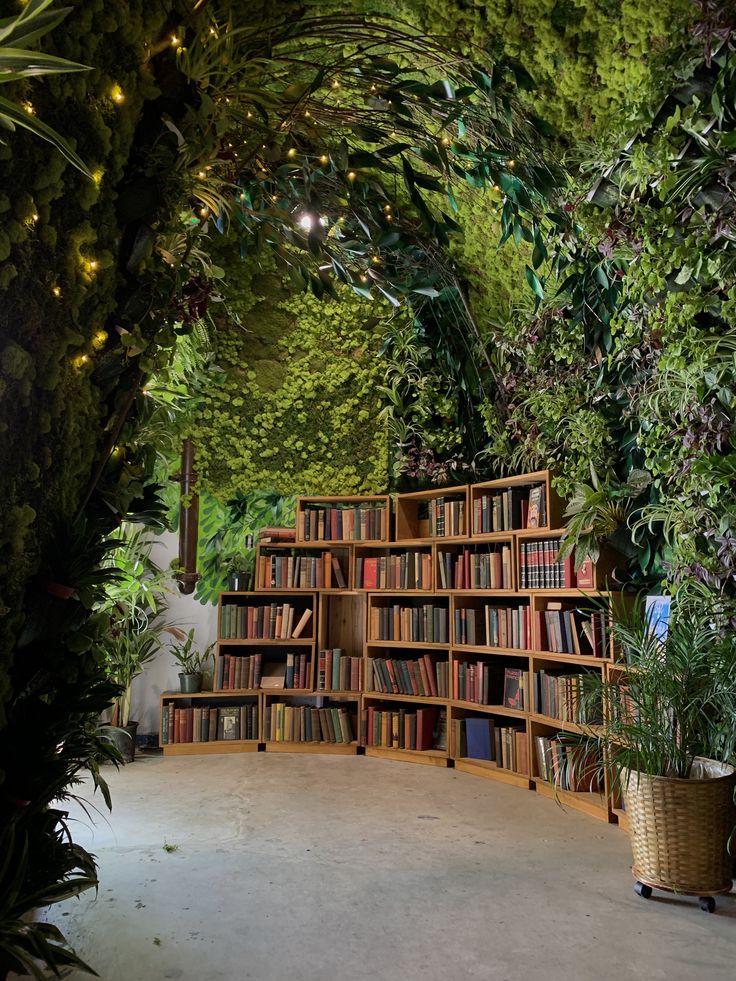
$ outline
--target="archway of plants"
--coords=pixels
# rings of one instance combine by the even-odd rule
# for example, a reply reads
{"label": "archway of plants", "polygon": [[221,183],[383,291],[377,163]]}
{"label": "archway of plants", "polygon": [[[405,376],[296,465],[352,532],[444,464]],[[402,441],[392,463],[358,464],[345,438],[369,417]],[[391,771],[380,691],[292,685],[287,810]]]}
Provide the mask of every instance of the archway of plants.
{"label": "archway of plants", "polygon": [[[0,445],[4,468],[1,501],[0,821],[0,965],[74,962],[59,934],[20,921],[27,910],[95,883],[94,861],[73,846],[58,805],[89,765],[100,783],[98,718],[117,690],[99,641],[110,625],[116,528],[129,519],[162,528],[172,512],[172,494],[162,489],[176,467],[182,436],[194,436],[199,451],[205,547],[214,533],[218,555],[238,545],[223,541],[217,526],[243,515],[283,513],[295,491],[375,491],[551,466],[572,506],[569,541],[584,556],[608,538],[631,557],[630,574],[639,583],[669,582],[726,621],[733,620],[734,550],[734,214],[730,189],[734,137],[734,18],[729,4],[672,0],[652,12],[637,4],[529,4],[522,17],[500,4],[398,4],[399,22],[379,2],[347,17],[326,2],[316,17],[288,4],[276,23],[258,2],[77,2],[63,20],[46,0],[29,0],[26,27],[4,38],[92,68],[70,73],[20,57],[4,110],[20,123],[41,120],[66,138],[17,130],[1,148],[0,243],[2,406]],[[227,567],[204,548],[204,600],[212,596]]]}

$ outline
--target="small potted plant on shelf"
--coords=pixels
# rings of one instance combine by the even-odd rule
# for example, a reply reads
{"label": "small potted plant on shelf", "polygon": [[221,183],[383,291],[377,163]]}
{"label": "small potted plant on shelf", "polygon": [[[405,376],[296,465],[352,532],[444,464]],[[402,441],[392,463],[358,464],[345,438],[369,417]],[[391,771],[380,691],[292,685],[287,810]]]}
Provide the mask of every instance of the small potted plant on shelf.
{"label": "small potted plant on shelf", "polygon": [[196,693],[201,691],[203,673],[211,659],[215,641],[202,652],[195,647],[195,631],[193,627],[187,634],[177,628],[171,628],[171,633],[176,637],[177,642],[172,644],[170,649],[175,661],[181,668],[179,675],[181,693]]}
{"label": "small potted plant on shelf", "polygon": [[623,658],[606,676],[586,675],[582,697],[583,708],[603,705],[602,722],[584,727],[583,740],[608,769],[614,791],[622,794],[633,855],[633,873],[638,894],[649,899],[653,888],[700,897],[700,906],[711,913],[715,907],[713,896],[732,890],[732,861],[727,851],[736,825],[734,801],[736,737],[736,633],[702,617],[702,610],[687,603],[673,603],[669,623],[655,623],[640,599],[628,615],[616,614],[611,624]]}

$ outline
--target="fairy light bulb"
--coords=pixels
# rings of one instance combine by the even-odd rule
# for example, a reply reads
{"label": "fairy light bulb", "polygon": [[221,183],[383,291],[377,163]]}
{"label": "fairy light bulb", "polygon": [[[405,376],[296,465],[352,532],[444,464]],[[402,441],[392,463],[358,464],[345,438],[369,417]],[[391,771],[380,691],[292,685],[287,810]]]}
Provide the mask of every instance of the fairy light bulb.
{"label": "fairy light bulb", "polygon": [[180,43],[180,39],[175,35],[172,35],[170,41],[170,42],[173,47],[177,47]]}
{"label": "fairy light bulb", "polygon": [[51,290],[52,293],[55,298],[60,298],[62,294],[62,290],[61,289],[58,285],[54,285]]}

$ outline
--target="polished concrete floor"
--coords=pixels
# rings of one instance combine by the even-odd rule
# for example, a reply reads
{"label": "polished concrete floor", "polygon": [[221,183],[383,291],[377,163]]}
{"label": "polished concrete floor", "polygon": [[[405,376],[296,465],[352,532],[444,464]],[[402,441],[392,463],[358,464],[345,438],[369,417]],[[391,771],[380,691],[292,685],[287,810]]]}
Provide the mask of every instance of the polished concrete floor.
{"label": "polished concrete floor", "polygon": [[633,895],[626,836],[619,830],[566,810],[532,793],[450,770],[362,758],[252,754],[240,756],[145,758],[109,776],[114,799],[113,814],[93,827],[80,811],[76,834],[99,858],[101,880],[99,894],[68,901],[48,913],[105,981],[242,981],[395,981],[469,979],[524,981],[732,980],[736,975],[736,897],[721,898],[716,915],[702,913],[693,899],[665,897],[647,902]]}

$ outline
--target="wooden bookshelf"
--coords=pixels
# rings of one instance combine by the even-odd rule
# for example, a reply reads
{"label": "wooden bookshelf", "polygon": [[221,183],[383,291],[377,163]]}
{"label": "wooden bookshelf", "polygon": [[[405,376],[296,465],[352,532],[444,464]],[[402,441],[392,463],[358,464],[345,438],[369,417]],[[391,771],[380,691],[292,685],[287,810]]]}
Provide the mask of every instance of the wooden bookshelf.
{"label": "wooden bookshelf", "polygon": [[[389,542],[391,537],[391,500],[389,495],[373,496],[332,496],[298,497],[296,512],[296,542],[301,544],[334,545],[363,541],[378,542]],[[310,513],[317,516],[316,529],[314,521],[310,521]]]}
{"label": "wooden bookshelf", "polygon": [[469,533],[468,516],[468,486],[458,486],[398,495],[396,501],[396,541],[404,543],[410,541],[418,543],[467,538]]}
{"label": "wooden bookshelf", "polygon": [[[456,768],[460,771],[537,792],[600,819],[626,821],[605,780],[601,793],[566,790],[543,776],[536,757],[535,737],[580,733],[580,726],[559,703],[574,687],[577,674],[619,670],[609,633],[593,646],[583,625],[602,600],[619,596],[606,591],[612,564],[606,555],[561,586],[539,580],[522,582],[522,559],[532,542],[549,543],[546,558],[556,558],[564,508],[546,470],[475,484],[396,495],[393,522],[390,496],[302,497],[298,500],[296,542],[264,542],[257,547],[256,588],[249,593],[225,592],[220,597],[215,685],[219,659],[261,655],[261,663],[282,663],[288,653],[310,657],[309,672],[302,689],[236,688],[183,697],[175,693],[162,696],[172,701],[188,697],[212,705],[248,699],[258,703],[259,739],[163,745],[167,755],[264,750],[274,752],[356,754],[361,746],[367,756]],[[223,608],[292,604],[295,620],[311,609],[310,619],[300,638],[223,636]],[[304,738],[304,720],[299,738],[284,738],[285,708],[278,738],[272,738],[271,713],[278,704],[288,706],[290,733],[301,709],[348,706],[354,738],[348,743]],[[430,748],[411,749],[412,717],[426,710],[435,721]],[[481,531],[475,519],[483,514],[497,497],[496,516],[504,506],[511,528]],[[478,732],[495,741],[490,759],[468,754],[467,735],[472,730],[471,748],[478,753]],[[377,572],[383,566],[385,579],[363,579],[355,563],[374,558]],[[368,712],[392,733],[368,739]],[[310,577],[296,584],[295,559],[309,558]],[[341,564],[344,587],[327,570],[336,556]],[[537,703],[540,676],[547,686],[544,705]],[[334,509],[354,515],[338,527]],[[515,683],[522,689],[523,701],[511,702]],[[517,617],[516,632],[510,619],[500,631],[500,616]],[[498,760],[497,731],[506,741]],[[539,526],[527,528],[532,490],[532,518]],[[421,588],[417,588],[416,569],[423,563]],[[475,619],[475,633],[467,633],[468,616]],[[370,527],[360,512],[373,511]],[[408,726],[399,739],[393,727]],[[435,692],[428,678],[434,670]]]}

